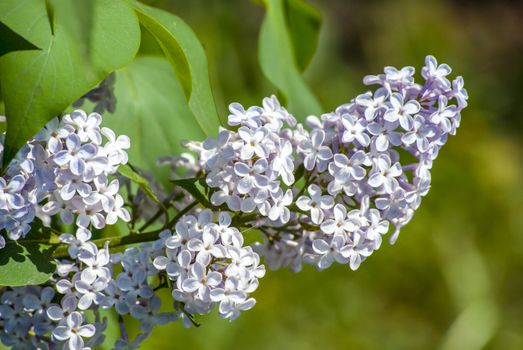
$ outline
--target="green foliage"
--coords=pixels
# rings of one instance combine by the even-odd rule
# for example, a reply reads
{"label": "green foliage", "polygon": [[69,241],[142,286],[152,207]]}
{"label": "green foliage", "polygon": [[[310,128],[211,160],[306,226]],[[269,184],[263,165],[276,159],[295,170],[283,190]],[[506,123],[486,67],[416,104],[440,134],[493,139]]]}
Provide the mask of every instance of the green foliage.
{"label": "green foliage", "polygon": [[259,40],[259,49],[258,54],[261,67],[264,74],[281,92],[285,97],[288,103],[288,108],[297,118],[302,119],[311,114],[319,115],[323,112],[321,106],[301,75],[301,71],[308,65],[316,48],[321,20],[320,14],[309,5],[299,0],[265,0],[267,13],[262,24]]}
{"label": "green foliage", "polygon": [[317,48],[322,20],[321,14],[318,9],[302,0],[284,0],[284,14],[286,18],[286,22],[292,44],[291,46],[294,51],[294,56],[296,60],[299,70],[303,72],[307,68],[313,57]]}
{"label": "green foliage", "polygon": [[178,17],[168,12],[150,7],[137,3],[135,8],[141,24],[154,36],[165,53],[166,57],[172,64],[186,96],[190,108],[201,128],[208,135],[214,135],[220,124],[210,85],[207,64],[207,59],[203,48],[198,39],[189,26]]}
{"label": "green foliage", "polygon": [[122,165],[118,167],[118,172],[122,175],[138,185],[146,195],[152,199],[157,203],[160,203],[159,199],[149,186],[148,180],[143,177],[137,172],[133,168],[130,164],[125,164],[127,165]]}
{"label": "green foliage", "polygon": [[13,241],[8,241],[5,248],[1,250],[0,259],[0,286],[14,286],[35,285],[43,283],[47,281],[55,271],[55,264],[52,258],[53,246],[33,242]]}
{"label": "green foliage", "polygon": [[202,139],[205,134],[195,119],[187,104],[183,90],[171,66],[165,59],[158,57],[140,57],[123,69],[116,72],[116,80],[115,93],[117,100],[117,106],[115,115],[105,117],[103,123],[119,133],[129,136],[131,140],[131,147],[128,152],[130,158],[135,166],[149,170],[166,184],[168,179],[167,169],[160,169],[156,164],[157,159],[162,156],[172,155],[184,151],[180,141],[191,139]]}
{"label": "green foliage", "polygon": [[[17,51],[7,54],[0,58],[0,83],[8,121],[4,166],[8,164],[19,148],[51,119],[62,112],[67,106],[87,92],[112,71],[129,63],[134,57],[139,45],[139,25],[133,10],[122,0],[71,1],[57,0],[46,2],[35,0],[8,0],[0,2],[0,21],[12,30],[42,50]],[[52,32],[49,18],[54,18],[54,32]]]}

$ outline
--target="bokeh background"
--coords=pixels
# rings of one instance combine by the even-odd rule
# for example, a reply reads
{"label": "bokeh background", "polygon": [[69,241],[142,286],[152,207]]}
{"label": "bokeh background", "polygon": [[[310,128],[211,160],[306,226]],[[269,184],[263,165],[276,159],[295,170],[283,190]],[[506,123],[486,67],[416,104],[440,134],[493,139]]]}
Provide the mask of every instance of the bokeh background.
{"label": "bokeh background", "polygon": [[[321,273],[308,266],[298,275],[285,270],[267,273],[254,296],[258,301],[256,307],[231,323],[212,315],[198,318],[203,326],[187,330],[179,323],[157,328],[142,348],[151,350],[176,349],[456,349],[523,349],[523,168],[522,155],[523,109],[520,104],[523,96],[523,3],[515,1],[370,0],[366,1],[320,0],[310,2],[321,9],[324,18],[318,51],[305,76],[327,112],[366,90],[361,81],[364,75],[379,73],[385,65],[422,67],[425,55],[431,54],[453,67],[455,73],[464,76],[471,104],[462,114],[463,121],[457,137],[451,138],[435,163],[432,190],[394,247],[386,244],[355,272],[339,264]],[[227,114],[227,104],[235,100],[247,105],[259,104],[262,97],[274,93],[276,89],[263,77],[257,61],[257,38],[264,11],[259,4],[246,0],[144,1],[171,11],[189,23],[206,48],[216,100],[223,114]],[[145,43],[141,52],[155,51]]]}

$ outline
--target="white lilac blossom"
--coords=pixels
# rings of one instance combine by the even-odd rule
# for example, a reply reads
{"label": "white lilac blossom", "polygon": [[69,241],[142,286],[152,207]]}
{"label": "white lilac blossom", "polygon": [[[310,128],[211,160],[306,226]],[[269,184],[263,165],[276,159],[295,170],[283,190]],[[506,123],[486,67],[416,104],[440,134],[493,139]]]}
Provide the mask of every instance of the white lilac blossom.
{"label": "white lilac blossom", "polygon": [[[285,132],[284,125],[296,126],[296,119],[286,111],[274,96],[263,100],[263,107],[251,107],[246,111],[240,104],[231,104],[229,122],[232,127],[241,125],[238,131],[221,130],[217,139],[211,138],[202,143],[196,142],[191,142],[186,145],[200,155],[199,162],[208,173],[206,180],[208,185],[215,190],[211,199],[212,204],[217,205],[226,204],[230,210],[246,212],[258,211],[266,217],[272,211],[274,220],[285,220],[287,215],[275,215],[284,211],[282,206],[288,206],[287,196],[283,196],[282,185],[291,186],[294,182],[294,168],[293,147],[290,141],[282,136]],[[309,147],[316,154],[320,146],[317,142]],[[322,153],[324,158],[329,156]],[[273,207],[278,208],[271,211]]]}
{"label": "white lilac blossom", "polygon": [[[9,238],[15,240],[25,237],[31,228],[31,224],[35,217],[39,218],[45,226],[49,226],[52,217],[56,215],[66,224],[71,224],[74,220],[79,227],[87,228],[91,224],[96,228],[102,228],[107,224],[116,223],[116,216],[125,221],[129,221],[129,213],[122,206],[122,201],[118,194],[118,182],[113,181],[109,184],[107,178],[115,173],[118,165],[127,163],[126,149],[130,147],[128,137],[122,135],[117,138],[110,129],[100,128],[101,116],[96,113],[88,114],[81,110],[76,110],[60,119],[55,118],[19,151],[18,155],[9,166],[4,176],[0,178],[0,230],[5,230]],[[103,136],[109,140],[104,144]]]}
{"label": "white lilac blossom", "polygon": [[265,272],[264,266],[260,264],[260,257],[248,246],[243,246],[243,236],[237,228],[230,226],[231,220],[230,216],[225,212],[219,213],[218,224],[214,222],[215,214],[208,210],[204,210],[196,217],[191,215],[183,217],[178,223],[174,232],[166,232],[167,236],[164,240],[165,254],[158,256],[154,259],[154,266],[161,271],[165,270],[173,285],[172,295],[175,300],[184,304],[184,310],[192,314],[207,314],[217,303],[220,316],[234,320],[241,312],[254,307],[255,301],[250,295],[258,286],[258,279],[264,276]]}
{"label": "white lilac blossom", "polygon": [[[128,163],[129,138],[101,126],[102,118],[98,113],[88,114],[80,110],[50,121],[43,130],[25,145],[0,180],[0,249],[6,245],[5,239],[20,240],[31,234],[36,219],[54,235],[60,222],[71,226],[70,232],[57,235],[63,251],[56,261],[56,271],[44,286],[6,287],[0,289],[0,342],[16,349],[50,349],[83,350],[102,345],[107,324],[100,311],[113,308],[119,316],[121,336],[116,342],[115,349],[135,349],[150,335],[154,327],[180,319],[187,327],[196,324],[194,316],[208,313],[215,308],[221,317],[232,320],[257,303],[252,295],[265,273],[265,264],[270,270],[288,266],[293,271],[300,271],[304,262],[323,270],[337,262],[355,270],[382,244],[383,237],[393,230],[388,240],[394,244],[402,227],[408,223],[430,189],[432,164],[442,147],[459,126],[461,110],[467,106],[468,96],[461,76],[449,82],[450,67],[429,55],[421,72],[424,81],[420,84],[414,81],[414,67],[385,67],[384,73],[365,77],[365,85],[379,85],[375,91],[367,91],[330,113],[308,117],[302,125],[272,96],[263,100],[262,105],[245,108],[237,103],[230,104],[229,129],[219,128],[217,137],[200,142],[190,141],[185,144],[192,152],[159,159],[158,164],[170,166],[172,179],[191,178],[205,188],[199,195],[187,193],[177,186],[169,193],[147,173],[140,172],[160,199],[160,205],[147,196],[143,188],[135,189],[129,180],[117,174],[118,166]],[[119,220],[127,222],[138,244],[112,255],[107,239],[93,240],[98,230]],[[167,287],[172,295],[172,310],[165,312],[156,290]],[[139,335],[128,335],[123,318],[135,318],[139,324]],[[261,233],[262,240],[247,246],[243,235]],[[146,221],[138,230],[134,224],[141,220]],[[140,232],[153,225],[158,228],[149,232]],[[0,157],[3,151],[3,134],[0,138]],[[177,213],[171,220],[169,208]]]}
{"label": "white lilac blossom", "polygon": [[232,212],[255,212],[257,216],[251,224],[264,232],[264,241],[254,245],[267,265],[272,268],[290,265],[293,270],[300,270],[302,261],[315,264],[322,270],[334,262],[346,263],[353,269],[380,247],[383,235],[387,234],[390,226],[395,227],[389,241],[395,242],[401,228],[409,222],[430,187],[430,170],[439,150],[446,142],[449,135],[454,135],[460,122],[460,111],[465,107],[468,96],[461,76],[450,82],[447,77],[452,71],[447,64],[438,64],[434,57],[428,56],[421,71],[424,81],[420,84],[415,82],[413,67],[396,68],[386,67],[383,74],[364,77],[364,84],[380,86],[373,92],[369,91],[338,107],[334,112],[306,118],[309,131],[277,103],[275,96],[264,99],[262,107],[244,107],[236,103],[230,105],[229,126],[239,127],[238,131],[221,129],[219,139],[209,139],[202,143],[190,142],[189,148],[197,152],[208,186],[213,189],[211,200],[216,207],[225,204]]}

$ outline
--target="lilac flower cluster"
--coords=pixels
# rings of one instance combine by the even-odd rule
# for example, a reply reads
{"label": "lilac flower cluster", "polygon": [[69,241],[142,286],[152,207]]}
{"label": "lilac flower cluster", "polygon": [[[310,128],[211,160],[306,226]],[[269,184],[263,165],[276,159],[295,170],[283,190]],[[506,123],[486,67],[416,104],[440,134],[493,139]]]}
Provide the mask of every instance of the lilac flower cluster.
{"label": "lilac flower cluster", "polygon": [[203,210],[197,217],[190,215],[183,217],[176,225],[175,232],[164,239],[165,255],[157,256],[154,260],[154,266],[159,270],[165,270],[168,277],[174,283],[172,294],[175,300],[183,303],[186,311],[195,314],[206,314],[213,308],[215,304],[219,304],[219,315],[225,318],[236,319],[240,313],[253,307],[256,299],[248,297],[258,286],[258,279],[264,276],[265,272],[264,266],[260,264],[260,257],[248,246],[243,246],[243,236],[237,228],[231,226],[231,216],[225,212],[219,212],[218,224],[213,222],[215,214],[209,210]]}
{"label": "lilac flower cluster", "polygon": [[[35,217],[39,218],[45,226],[49,226],[53,215],[58,215],[63,223],[70,224],[75,222],[78,227],[86,228],[91,224],[96,228],[102,228],[107,224],[114,224],[118,218],[129,221],[129,214],[123,206],[123,199],[118,193],[119,185],[118,180],[109,181],[109,176],[115,173],[119,165],[127,163],[127,154],[125,150],[131,146],[127,136],[116,136],[112,130],[100,127],[101,117],[98,113],[87,114],[79,109],[69,114],[64,116],[60,122],[57,117],[47,124],[44,129],[22,148],[17,157],[9,166],[4,177],[0,177],[0,230],[5,229],[9,238],[15,240],[26,236]],[[0,247],[5,246],[5,239],[0,235]]]}
{"label": "lilac flower cluster", "polygon": [[225,204],[232,211],[240,211],[246,213],[256,210],[262,215],[270,217],[274,221],[287,222],[289,218],[289,211],[287,207],[292,203],[292,192],[282,189],[282,184],[289,186],[295,182],[294,173],[293,148],[291,142],[288,138],[283,137],[282,129],[285,124],[296,125],[296,121],[279,103],[274,96],[263,100],[263,107],[251,107],[246,111],[240,104],[234,103],[230,105],[229,125],[240,128],[236,132],[224,129],[220,130],[218,139],[208,138],[204,143],[192,142],[186,144],[189,148],[199,153],[200,161],[207,172],[206,181],[209,186],[216,189],[211,198],[211,204],[218,206]]}
{"label": "lilac flower cluster", "polygon": [[[57,293],[62,295],[60,305],[52,304],[46,309],[46,314],[53,326],[51,330],[51,338],[54,344],[59,345],[63,344],[63,348],[72,350],[83,349],[85,345],[89,347],[100,345],[103,340],[103,331],[106,326],[106,321],[100,320],[99,307],[105,296],[103,292],[107,287],[112,278],[112,270],[110,262],[110,253],[107,245],[102,249],[98,249],[90,240],[91,233],[85,229],[79,228],[74,240],[68,235],[62,235],[61,239],[69,244],[69,254],[74,260],[62,260],[57,263],[57,270],[52,283]],[[92,310],[97,317],[95,323],[87,323],[86,318],[86,310]]]}
{"label": "lilac flower cluster", "polygon": [[[369,85],[381,85],[376,91],[362,94],[330,113],[317,117],[311,116],[307,118],[308,131],[280,106],[275,97],[265,99],[262,107],[244,108],[236,103],[230,106],[229,126],[238,127],[237,131],[221,130],[218,139],[209,138],[201,144],[191,143],[190,148],[198,152],[200,164],[205,171],[207,184],[215,190],[211,198],[213,204],[217,206],[226,203],[229,210],[239,212],[255,212],[264,218],[253,224],[265,233],[265,242],[256,247],[271,269],[288,264],[295,270],[300,270],[302,261],[317,265],[319,269],[325,269],[335,261],[357,269],[363,260],[380,247],[383,235],[387,233],[390,225],[395,226],[390,241],[395,242],[401,228],[408,222],[430,188],[430,169],[441,147],[446,143],[448,135],[454,135],[460,122],[460,112],[467,104],[467,94],[461,76],[450,82],[447,78],[451,71],[447,64],[438,65],[434,57],[428,56],[421,72],[424,81],[422,85],[414,83],[414,68],[406,67],[399,70],[393,67],[386,67],[383,74],[365,77],[364,82]],[[295,179],[293,171],[303,167],[303,177]]]}

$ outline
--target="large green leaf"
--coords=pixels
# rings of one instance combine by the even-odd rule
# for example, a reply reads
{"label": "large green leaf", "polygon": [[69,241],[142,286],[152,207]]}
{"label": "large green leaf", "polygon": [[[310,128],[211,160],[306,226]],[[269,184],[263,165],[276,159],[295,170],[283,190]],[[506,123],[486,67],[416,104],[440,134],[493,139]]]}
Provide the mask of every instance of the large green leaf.
{"label": "large green leaf", "polygon": [[208,135],[216,135],[220,123],[210,85],[207,60],[205,52],[197,37],[188,25],[178,17],[168,12],[135,2],[135,9],[141,24],[155,37],[175,71],[188,101],[189,106],[201,128]]}
{"label": "large green leaf", "polygon": [[[123,0],[70,1],[66,0],[2,0],[0,4],[0,22],[42,50],[17,51],[8,53],[0,58],[0,83],[8,121],[4,167],[8,164],[19,148],[51,119],[62,112],[67,106],[94,87],[110,72],[129,63],[134,57],[138,49],[140,39],[139,24],[133,9]],[[51,31],[50,20],[54,21],[54,32]]]}
{"label": "large green leaf", "polygon": [[52,258],[53,246],[34,243],[24,242],[8,241],[4,249],[0,250],[0,286],[15,286],[34,285],[43,283],[47,281],[55,271],[55,265]]}
{"label": "large green leaf", "polygon": [[263,21],[260,33],[258,57],[263,73],[281,92],[286,97],[288,109],[297,117],[301,119],[311,114],[320,114],[322,110],[321,106],[303,78],[300,70],[305,68],[309,62],[316,47],[320,20],[316,12],[312,11],[310,6],[298,0],[265,0],[266,10],[266,15]]}
{"label": "large green leaf", "polygon": [[183,90],[170,64],[164,58],[156,57],[143,57],[137,59],[128,66],[116,72],[116,78],[115,93],[118,103],[115,114],[104,118],[104,124],[112,128],[118,134],[125,134],[131,138],[131,147],[129,151],[129,158],[132,164],[151,172],[162,180],[164,184],[168,183],[168,167],[161,169],[157,167],[156,162],[159,157],[177,154],[185,150],[181,145],[181,140],[201,140],[205,135],[189,109]]}

